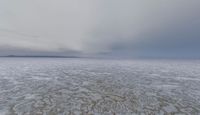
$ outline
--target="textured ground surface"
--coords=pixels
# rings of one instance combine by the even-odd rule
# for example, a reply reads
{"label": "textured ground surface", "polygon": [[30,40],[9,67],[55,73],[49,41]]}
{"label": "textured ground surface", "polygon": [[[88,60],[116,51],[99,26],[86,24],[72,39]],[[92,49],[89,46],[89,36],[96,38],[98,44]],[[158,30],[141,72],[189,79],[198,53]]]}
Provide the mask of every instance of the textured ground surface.
{"label": "textured ground surface", "polygon": [[187,61],[166,61],[162,60],[158,61],[142,61],[104,60],[70,59],[51,59],[45,58],[41,59],[9,58],[0,58],[0,115],[94,115],[157,115],[200,115],[200,61],[189,60]]}

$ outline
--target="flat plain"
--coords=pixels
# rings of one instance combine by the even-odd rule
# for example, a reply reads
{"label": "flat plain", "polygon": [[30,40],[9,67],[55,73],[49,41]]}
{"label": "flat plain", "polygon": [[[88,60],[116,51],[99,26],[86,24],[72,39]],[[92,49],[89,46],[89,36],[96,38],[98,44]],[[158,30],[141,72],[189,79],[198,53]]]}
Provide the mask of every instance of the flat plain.
{"label": "flat plain", "polygon": [[79,59],[51,58],[0,58],[0,115],[200,115],[200,61],[196,60],[117,60],[95,59]]}

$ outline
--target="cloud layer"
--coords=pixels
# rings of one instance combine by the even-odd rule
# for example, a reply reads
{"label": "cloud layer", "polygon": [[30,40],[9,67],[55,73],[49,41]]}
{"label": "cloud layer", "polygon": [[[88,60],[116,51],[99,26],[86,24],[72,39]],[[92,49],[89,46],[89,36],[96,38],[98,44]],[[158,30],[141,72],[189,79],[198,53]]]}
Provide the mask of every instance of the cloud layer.
{"label": "cloud layer", "polygon": [[200,48],[200,17],[199,13],[200,9],[200,1],[194,0],[156,0],[152,1],[140,0],[84,0],[20,0],[16,1],[8,0],[0,0],[0,55],[16,54],[25,55],[33,54],[35,55],[40,54],[51,55],[90,55],[97,56],[101,55],[106,56],[129,57],[138,57],[142,56],[147,57],[199,57],[198,50]]}

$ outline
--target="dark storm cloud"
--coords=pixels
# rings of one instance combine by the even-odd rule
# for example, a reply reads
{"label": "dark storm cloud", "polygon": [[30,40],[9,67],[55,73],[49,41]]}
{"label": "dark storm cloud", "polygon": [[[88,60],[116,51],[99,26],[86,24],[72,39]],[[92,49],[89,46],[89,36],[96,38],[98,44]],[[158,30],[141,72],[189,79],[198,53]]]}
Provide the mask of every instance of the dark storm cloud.
{"label": "dark storm cloud", "polygon": [[71,55],[75,54],[86,55],[96,55],[126,57],[142,56],[163,57],[199,57],[198,50],[200,48],[200,17],[199,13],[200,9],[200,1],[194,0],[156,0],[152,1],[142,0],[64,0],[20,0],[16,1],[8,0],[0,0],[0,41],[1,55],[12,54],[40,54]]}

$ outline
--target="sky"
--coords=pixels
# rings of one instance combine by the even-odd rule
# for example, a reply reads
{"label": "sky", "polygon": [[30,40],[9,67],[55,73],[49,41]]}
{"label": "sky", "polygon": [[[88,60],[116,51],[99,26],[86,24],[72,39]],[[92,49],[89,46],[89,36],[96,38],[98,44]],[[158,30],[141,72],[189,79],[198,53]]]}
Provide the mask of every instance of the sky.
{"label": "sky", "polygon": [[80,56],[103,57],[118,57],[122,58],[131,57],[164,58],[200,58],[200,0],[120,0],[0,0],[0,56],[7,55],[39,55]]}

